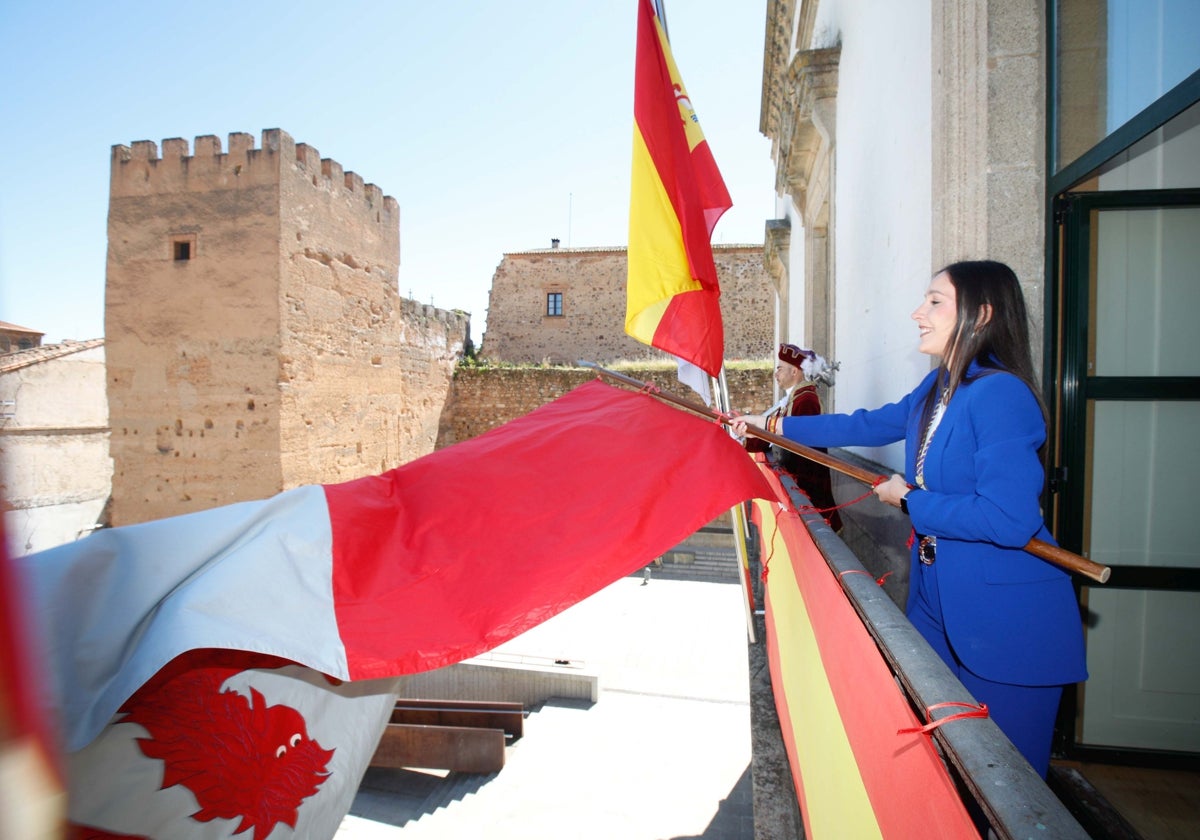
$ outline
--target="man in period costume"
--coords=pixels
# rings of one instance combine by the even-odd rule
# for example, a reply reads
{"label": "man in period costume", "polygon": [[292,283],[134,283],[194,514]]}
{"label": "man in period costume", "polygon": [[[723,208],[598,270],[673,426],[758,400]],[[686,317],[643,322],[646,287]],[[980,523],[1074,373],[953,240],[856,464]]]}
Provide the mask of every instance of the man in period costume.
{"label": "man in period costume", "polygon": [[[780,400],[765,412],[766,417],[781,417],[820,414],[822,409],[816,383],[833,384],[834,369],[815,351],[801,348],[793,344],[781,344],[778,351],[778,360],[774,377],[783,394]],[[793,475],[798,485],[809,497],[814,507],[824,511],[836,505],[832,492],[829,468],[755,438],[751,437],[745,442],[749,451],[766,451],[779,470]],[[822,514],[835,532],[841,530],[842,522],[836,509]]]}

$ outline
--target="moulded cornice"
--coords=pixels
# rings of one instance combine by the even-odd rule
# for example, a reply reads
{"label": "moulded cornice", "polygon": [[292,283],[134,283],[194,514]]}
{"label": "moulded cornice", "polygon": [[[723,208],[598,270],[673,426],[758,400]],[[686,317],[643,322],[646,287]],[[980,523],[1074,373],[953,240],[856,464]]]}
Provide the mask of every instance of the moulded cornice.
{"label": "moulded cornice", "polygon": [[832,115],[836,113],[836,98],[838,87],[838,64],[840,57],[840,46],[829,48],[802,51],[796,54],[789,67],[786,88],[787,92],[781,112],[779,136],[775,138],[778,150],[776,189],[799,198],[800,206],[804,206],[804,195],[812,176],[812,169],[823,146],[832,147],[835,138]]}
{"label": "moulded cornice", "polygon": [[760,132],[772,140],[777,139],[780,126],[779,118],[785,92],[788,63],[793,45],[793,27],[796,0],[768,0],[766,18],[763,66],[763,83],[760,108]]}
{"label": "moulded cornice", "polygon": [[767,220],[765,228],[764,249],[764,264],[777,291],[781,293],[787,281],[791,235],[791,224],[788,218]]}

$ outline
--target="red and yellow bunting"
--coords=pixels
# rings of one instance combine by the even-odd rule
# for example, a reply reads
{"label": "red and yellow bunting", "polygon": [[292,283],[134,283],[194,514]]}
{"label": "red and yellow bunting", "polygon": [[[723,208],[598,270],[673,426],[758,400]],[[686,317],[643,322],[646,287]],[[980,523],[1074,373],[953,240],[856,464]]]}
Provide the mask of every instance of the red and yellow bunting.
{"label": "red and yellow bunting", "polygon": [[[978,833],[931,742],[925,735],[898,731],[920,726],[888,666],[796,512],[781,509],[779,503],[754,500],[755,518],[760,524],[767,575],[764,587],[768,657],[775,701],[808,837],[817,840],[840,838],[978,838]],[[762,469],[781,497],[785,497],[772,470]]]}

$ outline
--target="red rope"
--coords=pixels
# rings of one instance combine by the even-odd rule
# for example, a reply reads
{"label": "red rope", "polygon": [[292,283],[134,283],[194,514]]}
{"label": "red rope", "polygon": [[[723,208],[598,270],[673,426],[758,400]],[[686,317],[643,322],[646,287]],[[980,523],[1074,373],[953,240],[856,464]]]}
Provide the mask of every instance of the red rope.
{"label": "red rope", "polygon": [[[917,733],[926,734],[946,723],[951,721],[969,718],[987,718],[989,714],[986,704],[973,704],[962,702],[952,702],[948,701],[932,705],[926,708],[925,713],[927,723],[921,727],[898,729],[897,734],[904,734]],[[945,707],[961,707],[969,710],[947,716],[937,720],[932,720],[932,712],[937,709]]]}
{"label": "red rope", "polygon": [[771,538],[769,541],[769,551],[767,556],[763,560],[760,578],[764,585],[767,581],[769,570],[769,565],[774,553],[776,536],[778,535],[778,515],[787,509],[783,503],[779,503],[779,509],[772,518],[773,522],[773,528]]}
{"label": "red rope", "polygon": [[796,511],[802,513],[814,513],[823,514],[849,507],[862,501],[870,497],[873,493],[873,487],[878,485],[878,481],[872,488],[858,497],[844,503],[825,508],[821,508],[810,505],[796,505]]}
{"label": "red rope", "polygon": [[[844,570],[838,574],[839,576],[843,576],[851,574],[858,574],[869,575],[871,574],[864,569],[852,569],[848,570]],[[888,571],[880,577],[875,579],[876,584],[882,587],[887,578],[893,574],[893,571]]]}

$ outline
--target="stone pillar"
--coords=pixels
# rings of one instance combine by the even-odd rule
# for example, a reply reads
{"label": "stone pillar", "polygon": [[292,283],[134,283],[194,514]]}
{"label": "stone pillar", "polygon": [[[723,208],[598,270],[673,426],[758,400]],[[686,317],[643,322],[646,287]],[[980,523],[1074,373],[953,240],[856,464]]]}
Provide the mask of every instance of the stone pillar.
{"label": "stone pillar", "polygon": [[993,258],[1008,263],[1021,279],[1031,317],[1035,358],[1042,339],[1044,272],[1045,105],[1046,97],[1044,4],[1036,0],[933,0],[933,75],[932,108],[933,142],[933,221],[932,264],[936,267],[961,259]]}
{"label": "stone pillar", "polygon": [[776,338],[783,340],[788,335],[789,325],[790,276],[788,268],[790,257],[790,246],[792,231],[789,218],[768,220],[766,224],[764,248],[764,264],[776,294]]}

